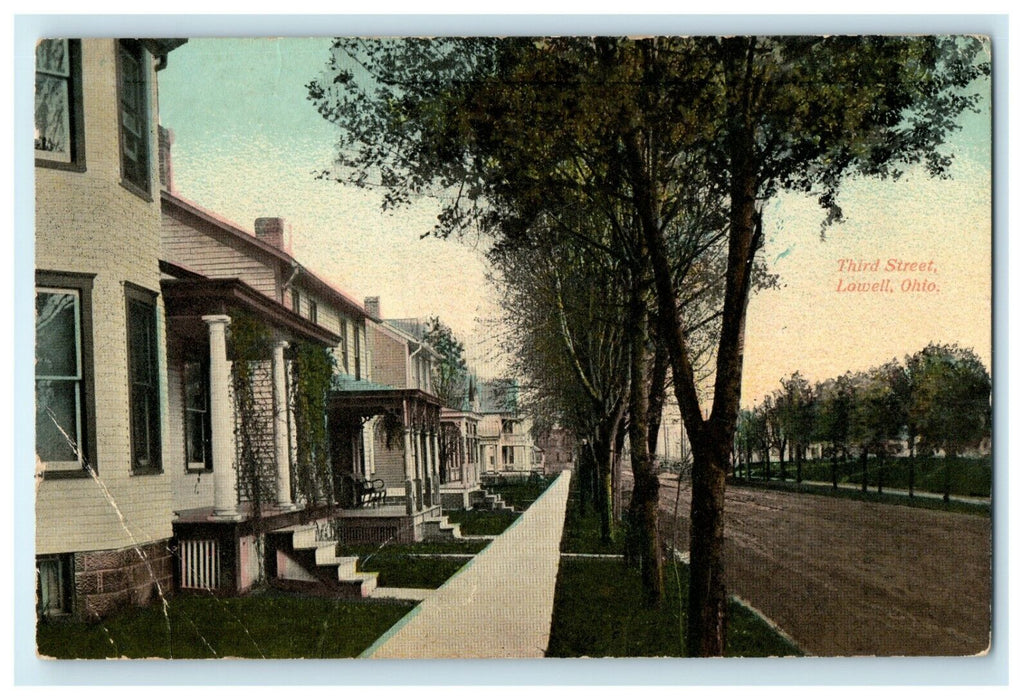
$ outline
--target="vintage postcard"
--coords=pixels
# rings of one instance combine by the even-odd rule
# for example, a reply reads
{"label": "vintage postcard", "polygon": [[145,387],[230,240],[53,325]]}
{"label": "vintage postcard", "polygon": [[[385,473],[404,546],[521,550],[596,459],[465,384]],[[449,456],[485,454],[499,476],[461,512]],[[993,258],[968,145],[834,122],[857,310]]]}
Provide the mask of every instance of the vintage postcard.
{"label": "vintage postcard", "polygon": [[397,38],[39,38],[35,48],[35,650],[42,659],[707,657],[978,656],[992,653],[992,37],[972,34]]}

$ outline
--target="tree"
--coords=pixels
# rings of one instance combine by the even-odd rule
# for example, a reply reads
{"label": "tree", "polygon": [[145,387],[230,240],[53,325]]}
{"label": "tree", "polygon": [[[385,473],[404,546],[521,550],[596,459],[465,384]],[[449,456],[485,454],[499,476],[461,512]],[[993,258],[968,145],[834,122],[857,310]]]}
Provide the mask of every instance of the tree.
{"label": "tree", "polygon": [[513,369],[526,378],[524,395],[533,412],[551,417],[587,441],[585,458],[580,460],[580,494],[591,489],[600,516],[602,540],[611,541],[613,479],[618,453],[617,436],[626,414],[628,395],[628,358],[625,346],[621,309],[626,305],[622,287],[618,280],[618,271],[608,256],[579,250],[558,236],[548,245],[497,247],[490,254],[507,332],[505,342],[515,363]]}
{"label": "tree", "polygon": [[[920,447],[932,450],[944,450],[946,457],[954,457],[963,449],[974,447],[991,434],[991,381],[986,369],[977,355],[970,350],[953,345],[930,344],[914,356],[907,358],[912,380],[912,400],[911,409]],[[945,459],[944,501],[950,500],[950,460]]]}
{"label": "tree", "polygon": [[455,336],[452,329],[435,316],[431,316],[426,323],[424,339],[440,356],[439,362],[434,365],[432,380],[433,390],[446,406],[460,411],[467,400],[470,375],[464,353],[464,346]]}
{"label": "tree", "polygon": [[838,485],[838,464],[840,459],[847,460],[850,434],[855,404],[855,378],[850,372],[817,385],[816,432],[817,438],[828,443],[830,447],[832,488],[836,489]]}
{"label": "tree", "polygon": [[[564,194],[609,216],[614,230],[633,224],[621,240],[638,246],[650,273],[660,335],[668,353],[674,390],[692,450],[691,553],[688,654],[722,655],[725,641],[726,597],[723,564],[723,504],[740,396],[747,303],[761,272],[761,203],[786,189],[817,194],[830,222],[842,218],[836,199],[842,180],[851,176],[899,177],[911,166],[922,162],[934,176],[944,174],[951,160],[939,151],[959,114],[977,102],[964,88],[990,69],[976,40],[950,37],[692,37],[622,40],[608,38],[369,41],[336,41],[326,77],[308,87],[322,115],[343,127],[340,160],[354,183],[383,185],[385,206],[402,204],[430,190],[453,193],[436,230],[443,235],[479,228],[517,238],[554,212]],[[709,278],[719,280],[714,331],[718,340],[710,412],[703,412],[692,336],[679,313],[694,290],[677,279],[673,251],[688,239],[697,255],[710,255]],[[631,279],[642,280],[641,268],[631,267]],[[633,255],[617,259],[633,266]]]}
{"label": "tree", "polygon": [[781,379],[783,410],[784,433],[790,443],[796,470],[796,482],[801,484],[803,455],[812,439],[815,427],[815,396],[809,382],[796,370],[789,378]]}
{"label": "tree", "polygon": [[852,435],[861,452],[863,474],[862,481],[863,492],[868,489],[868,455],[873,452],[877,457],[877,490],[882,493],[883,470],[890,442],[897,438],[904,424],[902,408],[892,382],[893,363],[889,363],[860,374],[856,382],[855,404],[852,425]]}

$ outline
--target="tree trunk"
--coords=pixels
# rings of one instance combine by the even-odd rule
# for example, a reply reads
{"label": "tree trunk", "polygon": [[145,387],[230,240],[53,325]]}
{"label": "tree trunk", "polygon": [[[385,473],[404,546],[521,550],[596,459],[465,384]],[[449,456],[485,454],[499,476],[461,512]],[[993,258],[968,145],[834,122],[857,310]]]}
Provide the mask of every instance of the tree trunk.
{"label": "tree trunk", "polygon": [[951,473],[951,454],[946,451],[945,454],[943,498],[944,503],[950,503]]}
{"label": "tree trunk", "polygon": [[612,514],[613,522],[621,522],[623,509],[623,478],[621,457],[623,447],[628,430],[628,422],[622,413],[616,429],[613,445],[613,491]]}
{"label": "tree trunk", "polygon": [[868,489],[868,450],[863,449],[861,455],[862,483],[862,491],[867,493]]}
{"label": "tree trunk", "polygon": [[579,493],[579,516],[585,517],[587,503],[593,500],[592,495],[592,489],[593,473],[595,469],[594,462],[591,451],[587,445],[583,444],[580,448],[579,473],[578,487]]}
{"label": "tree trunk", "polygon": [[908,443],[909,447],[908,466],[908,483],[909,497],[910,499],[914,498],[915,465],[915,461],[914,438],[910,437]]}
{"label": "tree trunk", "polygon": [[597,499],[595,505],[600,517],[600,538],[603,543],[612,543],[612,474],[611,429],[606,423],[600,428],[597,449],[598,478],[597,487]]}
{"label": "tree trunk", "polygon": [[885,454],[881,453],[878,457],[877,486],[878,495],[883,493],[883,473],[885,465]]}
{"label": "tree trunk", "polygon": [[706,450],[695,449],[692,483],[690,542],[690,580],[688,610],[688,630],[687,647],[689,656],[721,656],[725,646],[726,598],[723,561],[724,547],[724,517],[725,469],[719,465],[716,457]]}
{"label": "tree trunk", "polygon": [[[730,206],[724,294],[711,413],[706,421],[702,415],[694,372],[682,326],[664,235],[659,225],[659,209],[654,181],[647,177],[645,162],[632,120],[628,120],[623,142],[634,206],[639,216],[654,276],[660,331],[669,353],[675,393],[694,456],[692,479],[688,653],[692,656],[720,656],[724,654],[726,599],[723,553],[723,514],[726,478],[740,403],[747,307],[754,257],[761,245],[761,218],[755,210],[758,165],[753,150],[755,134],[749,98],[743,98],[742,104],[733,104],[729,193]],[[746,49],[749,67],[755,43],[752,39]]]}
{"label": "tree trunk", "polygon": [[[652,608],[659,607],[662,599],[662,553],[658,533],[658,510],[659,484],[652,453],[648,450],[649,428],[648,392],[645,375],[647,368],[646,347],[647,337],[646,310],[641,287],[637,281],[632,286],[627,325],[627,335],[630,345],[630,378],[629,431],[631,458],[634,482],[627,522],[625,557],[629,564],[640,567],[645,601]],[[649,391],[654,391],[654,380]]]}
{"label": "tree trunk", "polygon": [[832,487],[835,491],[838,487],[838,476],[837,472],[838,462],[838,456],[835,450],[831,456],[831,471]]}

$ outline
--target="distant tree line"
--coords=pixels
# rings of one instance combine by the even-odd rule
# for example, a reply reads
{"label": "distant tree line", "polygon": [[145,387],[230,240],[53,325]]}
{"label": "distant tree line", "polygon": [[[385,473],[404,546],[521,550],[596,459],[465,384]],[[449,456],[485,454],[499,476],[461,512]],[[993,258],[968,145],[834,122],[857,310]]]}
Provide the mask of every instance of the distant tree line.
{"label": "distant tree line", "polygon": [[[799,484],[802,480],[802,466],[811,445],[820,444],[822,458],[830,461],[832,486],[837,489],[840,466],[855,457],[860,462],[863,491],[869,487],[869,457],[878,459],[877,486],[881,491],[885,459],[904,450],[908,455],[908,494],[913,496],[916,454],[944,454],[948,459],[979,445],[991,435],[991,379],[981,359],[969,349],[951,345],[930,344],[918,352],[859,372],[849,372],[813,385],[798,371],[780,381],[780,388],[764,397],[760,403],[740,412],[736,434],[734,467],[749,477],[756,472],[767,480],[772,478],[772,456],[776,454],[779,479],[786,481],[788,467]],[[950,461],[945,461],[943,499],[950,500]]]}

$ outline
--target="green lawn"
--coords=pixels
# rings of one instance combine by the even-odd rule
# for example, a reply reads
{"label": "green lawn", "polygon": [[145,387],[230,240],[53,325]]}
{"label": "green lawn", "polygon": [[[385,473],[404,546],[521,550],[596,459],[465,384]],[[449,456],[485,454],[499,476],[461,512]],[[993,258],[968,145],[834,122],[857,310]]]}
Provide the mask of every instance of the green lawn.
{"label": "green lawn", "polygon": [[[563,559],[559,570],[549,644],[546,655],[552,657],[682,657],[686,655],[685,646],[688,570],[685,565],[679,564],[679,581],[671,563],[666,566],[665,599],[660,609],[650,609],[643,605],[639,573],[626,567],[621,560],[603,559],[588,560]],[[727,622],[727,656],[749,657],[796,656],[801,653],[750,611],[735,602],[731,602]]]}
{"label": "green lawn", "polygon": [[271,591],[237,598],[219,598],[181,594],[170,599],[166,615],[161,604],[123,611],[99,623],[63,621],[40,622],[37,629],[37,645],[39,654],[59,658],[213,658],[232,657],[255,658],[351,658],[359,655],[414,606],[407,603],[336,600],[295,596]]}
{"label": "green lawn", "polygon": [[582,514],[580,511],[577,485],[575,479],[571,486],[566,508],[565,528],[560,548],[562,552],[602,554],[621,554],[623,550],[623,531],[616,523],[611,544],[602,542],[600,535],[600,516],[589,503]]}
{"label": "green lawn", "polygon": [[[426,542],[377,546],[368,545],[356,546],[341,545],[338,551],[341,556],[356,556],[360,558],[359,567],[361,571],[378,572],[377,585],[385,587],[416,588],[438,588],[466,564],[474,554],[488,545],[489,541]],[[468,556],[433,556],[440,554],[459,554]]]}
{"label": "green lawn", "polygon": [[471,510],[465,511],[456,510],[444,512],[450,522],[460,524],[462,535],[495,536],[502,534],[521,514],[503,510],[491,511],[483,511]]}
{"label": "green lawn", "polygon": [[[685,657],[685,643],[688,582],[688,567],[667,562],[665,570],[665,597],[659,610],[644,606],[640,572],[627,567],[621,558],[580,559],[563,558],[559,568],[547,657]],[[745,607],[731,601],[727,623],[727,656],[799,656],[799,651]],[[611,544],[600,540],[599,516],[590,503],[580,514],[577,479],[573,479],[567,504],[561,552],[569,553],[621,555],[625,536],[620,522],[615,524]]]}
{"label": "green lawn", "polygon": [[[991,496],[992,482],[992,461],[991,457],[975,458],[944,458],[917,456],[914,461],[914,486],[916,490],[943,494],[946,467],[950,469],[951,495],[986,497]],[[881,476],[884,488],[907,489],[909,477],[909,459],[892,457],[885,460],[881,475],[878,459],[874,456],[869,456],[867,464],[867,476],[869,488],[875,490]],[[830,460],[812,460],[802,463],[802,481],[832,482],[832,466]],[[837,464],[838,483],[862,484],[862,468],[859,460],[852,459],[845,463]],[[752,464],[752,479],[763,480],[765,473],[764,464]],[[787,479],[794,482],[796,476],[796,467],[793,463],[784,465]],[[779,463],[770,464],[770,473],[773,479],[778,480],[780,475]]]}
{"label": "green lawn", "polygon": [[527,476],[506,475],[501,480],[484,487],[487,491],[499,495],[504,500],[505,504],[513,507],[519,511],[525,511],[546,490],[558,475],[543,476],[533,473]]}

